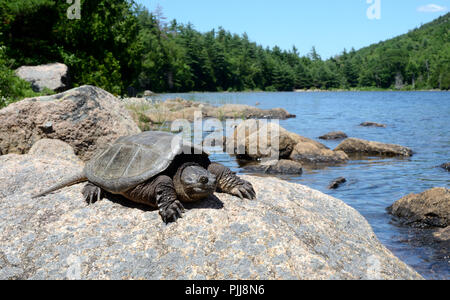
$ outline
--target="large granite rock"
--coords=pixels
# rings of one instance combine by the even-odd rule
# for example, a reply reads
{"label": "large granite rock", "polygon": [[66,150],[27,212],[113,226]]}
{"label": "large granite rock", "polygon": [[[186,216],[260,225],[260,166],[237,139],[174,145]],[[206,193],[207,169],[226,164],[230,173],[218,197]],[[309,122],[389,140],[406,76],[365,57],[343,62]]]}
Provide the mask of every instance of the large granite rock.
{"label": "large granite rock", "polygon": [[434,188],[419,194],[411,194],[406,196],[395,202],[388,210],[392,214],[403,219],[405,223],[420,227],[423,226],[439,227],[444,228],[448,226],[450,221],[450,189],[444,188]]}
{"label": "large granite rock", "polygon": [[36,92],[40,92],[47,88],[51,90],[60,92],[64,90],[68,87],[69,81],[68,68],[65,64],[59,63],[54,63],[50,64],[35,66],[23,66],[17,69],[16,72],[17,76],[31,83],[32,89]]}
{"label": "large granite rock", "polygon": [[[291,137],[289,132],[276,123],[268,122],[263,122],[259,120],[251,120],[242,121],[235,129],[232,136],[226,139],[226,150],[231,154],[236,154],[240,159],[253,160],[257,160],[263,158],[270,157],[274,159],[284,159],[289,157],[296,143],[296,141]],[[276,157],[271,157],[275,154]]]}
{"label": "large granite rock", "polygon": [[44,138],[59,139],[69,143],[74,149],[76,154],[83,160],[88,160],[95,151],[121,136],[139,133],[140,130],[120,101],[109,93],[99,88],[91,86],[83,86],[56,95],[25,99],[10,105],[0,111],[0,155],[11,153],[26,153],[36,141]]}
{"label": "large granite rock", "polygon": [[387,144],[378,142],[370,141],[354,138],[348,138],[338,145],[335,151],[343,151],[348,154],[372,155],[389,156],[403,156],[408,157],[413,155],[413,152],[410,148],[398,145],[392,144]]}
{"label": "large granite rock", "polygon": [[366,220],[357,212],[341,201],[304,186],[270,178],[244,177],[252,182],[258,194],[257,201],[243,201],[232,196],[220,194],[207,200],[189,206],[183,218],[176,223],[164,225],[157,212],[132,204],[118,197],[111,197],[88,207],[81,197],[82,184],[69,187],[40,199],[30,199],[31,194],[82,169],[82,162],[71,156],[52,155],[23,155],[11,154],[0,157],[0,279],[291,279],[421,279],[420,275],[399,260],[378,241]]}

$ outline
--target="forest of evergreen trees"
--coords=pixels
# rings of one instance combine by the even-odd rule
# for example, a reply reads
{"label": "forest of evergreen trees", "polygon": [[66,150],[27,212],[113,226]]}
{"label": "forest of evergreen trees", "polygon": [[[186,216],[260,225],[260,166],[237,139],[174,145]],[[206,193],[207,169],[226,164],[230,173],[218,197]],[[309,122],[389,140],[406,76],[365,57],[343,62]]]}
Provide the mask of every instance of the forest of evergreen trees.
{"label": "forest of evergreen trees", "polygon": [[15,78],[12,70],[22,65],[34,65],[52,62],[62,62],[69,66],[73,85],[91,84],[101,87],[115,94],[125,94],[132,87],[137,91],[150,90],[157,92],[221,91],[261,90],[268,91],[291,91],[295,89],[371,89],[375,88],[424,89],[450,89],[450,71],[449,14],[399,37],[358,50],[345,51],[329,59],[322,59],[313,47],[309,54],[300,54],[295,47],[289,50],[284,50],[277,47],[265,48],[250,40],[246,34],[238,35],[221,28],[202,33],[197,31],[192,24],[181,24],[174,20],[166,20],[160,8],[151,13],[145,8],[127,0],[82,0],[82,16],[80,20],[69,20],[66,14],[68,6],[65,1],[49,0],[1,0],[0,5],[0,99],[19,97],[25,95],[23,84]]}

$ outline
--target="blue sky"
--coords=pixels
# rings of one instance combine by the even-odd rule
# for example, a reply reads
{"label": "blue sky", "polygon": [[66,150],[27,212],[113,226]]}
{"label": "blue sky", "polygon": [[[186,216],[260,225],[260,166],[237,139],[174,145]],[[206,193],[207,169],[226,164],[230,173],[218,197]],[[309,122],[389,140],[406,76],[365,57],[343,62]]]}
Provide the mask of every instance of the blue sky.
{"label": "blue sky", "polygon": [[[241,34],[246,32],[251,40],[265,46],[273,47],[277,45],[284,49],[291,49],[294,44],[299,50],[300,54],[307,54],[313,45],[324,59],[339,53],[344,49],[358,48],[405,33],[446,13],[450,7],[450,0],[136,0],[136,2],[145,5],[150,11],[154,11],[158,4],[162,7],[163,13],[169,20],[174,19],[182,23],[192,23],[195,29],[204,32],[220,26],[234,33]],[[379,19],[368,19],[367,10],[378,1],[381,5]]]}

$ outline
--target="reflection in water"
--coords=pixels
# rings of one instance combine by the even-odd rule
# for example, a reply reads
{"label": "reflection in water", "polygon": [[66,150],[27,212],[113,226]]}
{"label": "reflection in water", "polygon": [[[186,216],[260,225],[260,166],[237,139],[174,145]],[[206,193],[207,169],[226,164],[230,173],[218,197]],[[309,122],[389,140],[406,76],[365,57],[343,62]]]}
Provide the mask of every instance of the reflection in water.
{"label": "reflection in water", "polygon": [[[289,113],[296,114],[298,118],[280,121],[280,125],[288,130],[309,138],[316,139],[325,133],[338,130],[343,131],[350,137],[403,145],[412,148],[415,153],[413,157],[405,159],[370,157],[352,157],[350,163],[316,169],[305,166],[303,175],[295,177],[279,176],[284,179],[303,184],[343,200],[349,205],[358,210],[370,223],[381,242],[403,261],[410,265],[427,278],[450,279],[449,252],[448,244],[431,245],[425,231],[399,226],[391,216],[387,214],[385,209],[395,201],[410,193],[418,193],[434,187],[450,187],[450,173],[435,167],[450,160],[450,94],[446,92],[343,92],[341,93],[210,93],[174,94],[162,95],[164,99],[179,96],[186,99],[221,104],[230,103],[254,105],[259,102],[259,108],[266,109],[277,107],[285,108]],[[223,163],[237,172],[246,173],[239,166],[237,162],[226,154],[214,154],[213,159]],[[345,177],[348,181],[336,190],[327,190],[328,184],[337,177]],[[366,121],[388,124],[386,128],[367,128],[358,125]],[[321,141],[333,150],[341,141]]]}

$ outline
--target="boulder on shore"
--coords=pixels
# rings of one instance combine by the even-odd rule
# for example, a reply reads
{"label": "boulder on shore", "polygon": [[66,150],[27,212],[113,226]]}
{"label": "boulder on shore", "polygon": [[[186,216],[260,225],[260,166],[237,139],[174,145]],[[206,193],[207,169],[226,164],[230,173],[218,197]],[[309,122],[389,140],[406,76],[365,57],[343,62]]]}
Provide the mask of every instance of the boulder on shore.
{"label": "boulder on shore", "polygon": [[150,97],[156,95],[155,93],[149,90],[145,90],[143,94],[144,97]]}
{"label": "boulder on shore", "polygon": [[109,93],[99,88],[91,86],[83,86],[56,95],[30,98],[11,104],[0,111],[0,155],[11,153],[27,153],[33,144],[42,138],[59,139],[65,141],[73,147],[76,154],[84,161],[88,160],[97,149],[105,146],[109,143],[113,142],[120,136],[135,134],[140,132],[140,130],[120,101]]}
{"label": "boulder on shore", "polygon": [[346,163],[349,159],[347,155],[343,151],[337,150],[332,150],[324,145],[307,138],[302,137],[302,141],[296,144],[290,156],[290,159],[301,162],[305,164],[314,165],[330,165]]}
{"label": "boulder on shore", "polygon": [[[307,164],[334,164],[347,162],[348,158],[344,152],[331,150],[324,145],[313,140],[288,131],[276,123],[268,122],[263,122],[256,120],[246,120],[238,125],[235,129],[233,136],[228,138],[226,143],[227,151],[234,150],[233,154],[238,154],[241,159],[257,160],[263,158],[273,155],[274,152],[279,151],[279,159],[288,159]],[[278,144],[272,145],[273,141],[278,142]]]}
{"label": "boulder on shore", "polygon": [[226,104],[215,108],[206,116],[226,119],[278,119],[283,120],[296,117],[295,115],[288,113],[285,109],[281,108],[275,108],[266,110],[262,109],[252,106],[240,104]]}
{"label": "boulder on shore", "polygon": [[65,64],[59,63],[53,63],[51,64],[42,65],[36,66],[23,66],[19,68],[15,71],[17,76],[28,82],[30,82],[33,90],[36,92],[42,92],[46,88],[55,91],[59,92],[63,91],[68,88],[69,82],[68,68]]}
{"label": "boulder on shore", "polygon": [[165,226],[157,212],[126,201],[119,197],[110,196],[88,207],[81,196],[82,184],[75,185],[38,199],[30,199],[31,195],[81,170],[83,164],[63,157],[9,154],[0,157],[0,279],[372,279],[423,279],[420,275],[397,258],[379,242],[366,220],[355,210],[339,200],[304,186],[272,178],[243,177],[253,183],[259,199],[252,201],[221,194],[188,206],[183,219]]}
{"label": "boulder on shore", "polygon": [[194,121],[194,113],[198,112],[203,118],[216,118],[221,120],[230,119],[282,119],[295,118],[295,115],[288,113],[285,109],[279,108],[275,108],[266,110],[247,105],[237,104],[226,104],[219,106],[212,105],[208,103],[186,100],[181,98],[171,99],[162,102],[152,103],[144,99],[132,98],[127,98],[123,100],[129,110],[142,114],[146,118],[153,124],[158,124],[166,122],[172,122],[179,119],[185,119],[191,122]]}
{"label": "boulder on shore", "polygon": [[236,155],[239,159],[248,160],[258,160],[258,159],[270,157],[270,160],[277,159],[288,159],[296,143],[291,137],[289,132],[277,124],[269,121],[265,121],[250,119],[239,123],[239,124],[235,129],[232,136],[226,139],[226,151],[232,155]]}
{"label": "boulder on shore", "polygon": [[403,146],[392,144],[387,144],[378,142],[370,141],[354,138],[348,138],[338,145],[335,151],[343,151],[347,154],[375,155],[386,156],[404,156],[408,157],[413,155],[413,151],[409,148]]}
{"label": "boulder on shore", "polygon": [[426,226],[446,228],[449,224],[450,218],[450,189],[444,188],[434,188],[419,194],[411,194],[404,197],[397,201],[387,209],[390,213],[404,220],[408,224],[419,227]]}
{"label": "boulder on shore", "polygon": [[334,131],[336,132],[331,132],[319,137],[319,139],[326,140],[335,140],[348,138],[347,134],[341,131]]}

